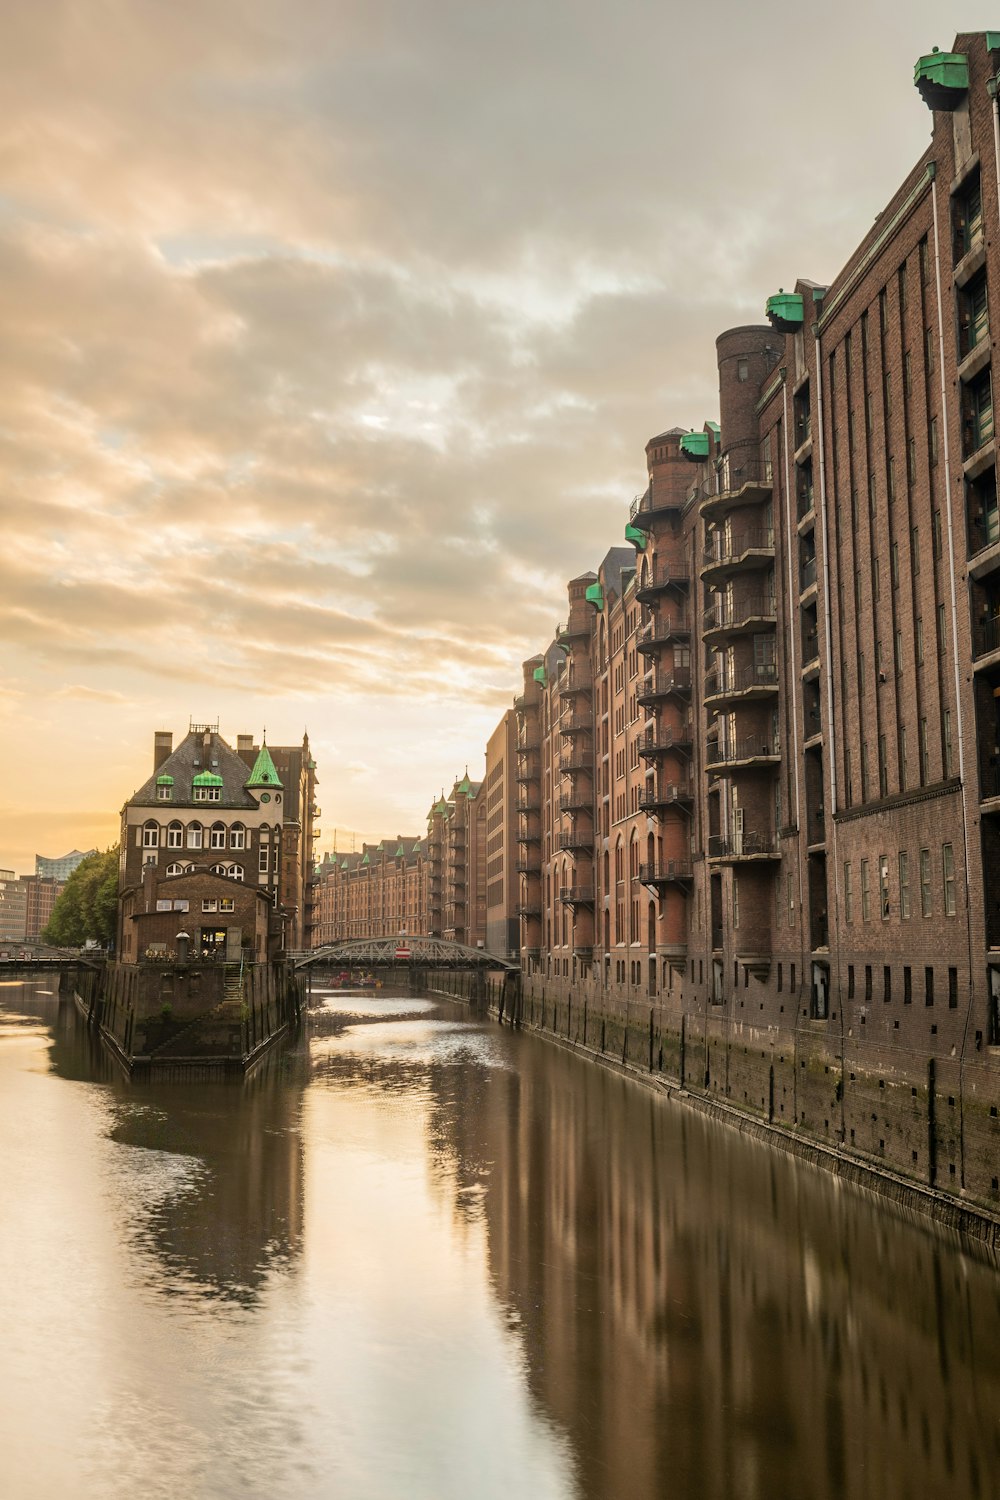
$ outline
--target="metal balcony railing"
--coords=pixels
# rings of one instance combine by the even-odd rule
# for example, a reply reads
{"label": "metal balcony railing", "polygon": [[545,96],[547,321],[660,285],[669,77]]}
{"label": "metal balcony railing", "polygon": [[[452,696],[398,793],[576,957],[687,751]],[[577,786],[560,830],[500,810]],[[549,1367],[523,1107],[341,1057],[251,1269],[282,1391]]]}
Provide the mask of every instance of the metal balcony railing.
{"label": "metal balcony railing", "polygon": [[735,448],[723,457],[715,475],[706,480],[700,488],[699,494],[702,502],[725,498],[739,493],[745,489],[760,489],[763,493],[770,490],[773,482],[773,462],[761,459],[757,445],[747,448]]}
{"label": "metal balcony railing", "polygon": [[735,564],[752,553],[774,554],[774,528],[758,528],[735,534],[716,532],[707,542],[703,553],[705,565],[726,565]]}
{"label": "metal balcony railing", "polygon": [[673,564],[658,560],[653,567],[640,574],[636,586],[636,596],[640,602],[649,602],[649,597],[671,588],[688,586],[690,582],[690,571],[687,563],[681,560]]}
{"label": "metal balcony railing", "polygon": [[662,614],[646,623],[637,634],[636,644],[639,651],[646,652],[656,649],[661,645],[675,640],[679,637],[686,637],[690,632],[690,618],[687,611]]}
{"label": "metal balcony railing", "polygon": [[693,794],[690,784],[682,782],[655,781],[641,789],[638,800],[639,810],[659,808],[690,801]]}
{"label": "metal balcony railing", "polygon": [[561,813],[593,813],[593,796],[589,794],[584,795],[571,793],[559,798],[558,808]]}
{"label": "metal balcony railing", "polygon": [[747,736],[728,743],[718,743],[707,745],[707,764],[731,764],[761,759],[772,759],[781,755],[778,741],[765,736]]}
{"label": "metal balcony railing", "polygon": [[690,747],[692,740],[692,732],[690,727],[686,725],[676,729],[671,727],[645,730],[638,743],[638,750],[641,755],[650,756],[675,749],[685,749]]}
{"label": "metal balcony railing", "polygon": [[559,685],[560,697],[567,699],[581,693],[591,693],[593,689],[593,678],[591,672],[573,666],[560,681]]}
{"label": "metal balcony railing", "polygon": [[814,556],[805,561],[802,566],[800,572],[800,592],[804,592],[817,582],[817,558]]}
{"label": "metal balcony railing", "polygon": [[669,859],[651,863],[642,863],[639,867],[639,882],[646,885],[658,885],[687,882],[693,879],[693,865],[689,859]]}
{"label": "metal balcony railing", "polygon": [[974,624],[973,631],[973,657],[979,657],[992,652],[1000,648],[1000,615],[990,615],[979,618]]}
{"label": "metal balcony railing", "polygon": [[679,693],[689,693],[691,685],[690,668],[680,666],[649,673],[644,679],[637,693],[637,703],[646,704],[660,697],[664,697]]}
{"label": "metal balcony railing", "polygon": [[773,836],[747,830],[738,836],[711,835],[709,839],[708,858],[720,858],[735,859],[777,855],[776,841]]}
{"label": "metal balcony railing", "polygon": [[732,599],[721,599],[704,611],[704,625],[706,630],[721,629],[736,629],[759,620],[774,621],[776,612],[774,595],[751,595]]}
{"label": "metal balcony railing", "polygon": [[706,675],[703,694],[707,698],[725,695],[734,696],[757,689],[768,689],[777,687],[778,682],[777,665],[772,662],[746,664],[740,668],[716,670]]}
{"label": "metal balcony railing", "polygon": [[559,888],[559,901],[569,905],[594,905],[595,895],[593,887],[575,886]]}

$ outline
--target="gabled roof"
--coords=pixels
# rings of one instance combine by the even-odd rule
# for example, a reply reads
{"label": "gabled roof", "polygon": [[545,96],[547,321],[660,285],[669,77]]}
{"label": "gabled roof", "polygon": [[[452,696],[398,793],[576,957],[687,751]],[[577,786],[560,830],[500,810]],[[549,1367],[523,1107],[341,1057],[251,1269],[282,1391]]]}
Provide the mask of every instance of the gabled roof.
{"label": "gabled roof", "polygon": [[[128,805],[157,807],[161,812],[173,807],[197,806],[203,809],[203,803],[194,803],[193,792],[196,778],[206,774],[216,779],[206,784],[221,787],[221,796],[213,805],[217,807],[252,809],[257,806],[256,800],[246,789],[247,767],[245,761],[213,730],[206,744],[203,730],[189,732],[173,752],[128,801]],[[157,798],[157,785],[171,787],[172,795],[167,802]]]}

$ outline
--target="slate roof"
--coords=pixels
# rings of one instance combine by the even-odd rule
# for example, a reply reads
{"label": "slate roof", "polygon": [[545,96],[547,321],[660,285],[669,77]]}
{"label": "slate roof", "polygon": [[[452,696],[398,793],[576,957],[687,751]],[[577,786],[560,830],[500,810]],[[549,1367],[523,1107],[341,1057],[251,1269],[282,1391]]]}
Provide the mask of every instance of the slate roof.
{"label": "slate roof", "polygon": [[[215,732],[211,732],[209,745],[205,747],[203,732],[193,730],[129,800],[129,805],[154,806],[162,810],[179,807],[256,809],[258,800],[245,788],[248,779],[246,762]],[[220,800],[209,804],[193,801],[192,786],[195,776],[206,772],[221,776],[222,787]],[[168,802],[158,801],[156,793],[158,779],[166,774],[173,778],[173,796]]]}

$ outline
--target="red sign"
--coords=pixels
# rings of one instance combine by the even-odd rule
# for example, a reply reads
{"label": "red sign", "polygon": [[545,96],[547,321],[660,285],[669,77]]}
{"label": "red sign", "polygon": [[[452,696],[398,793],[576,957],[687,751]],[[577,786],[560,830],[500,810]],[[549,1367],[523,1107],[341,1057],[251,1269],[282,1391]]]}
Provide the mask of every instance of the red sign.
{"label": "red sign", "polygon": [[411,957],[411,951],[409,947],[397,946],[395,953],[395,958],[400,961],[409,960]]}

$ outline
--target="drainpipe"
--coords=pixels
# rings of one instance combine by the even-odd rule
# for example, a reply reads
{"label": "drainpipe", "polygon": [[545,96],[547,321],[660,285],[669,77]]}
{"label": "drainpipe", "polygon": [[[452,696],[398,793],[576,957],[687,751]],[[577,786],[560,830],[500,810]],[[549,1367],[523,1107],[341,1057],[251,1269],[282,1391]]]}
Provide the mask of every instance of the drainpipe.
{"label": "drainpipe", "polygon": [[[937,302],[938,342],[945,486],[945,511],[947,523],[951,625],[954,668],[955,701],[962,816],[963,850],[965,867],[966,919],[969,971],[969,990],[959,1065],[960,1145],[961,1187],[965,1186],[964,1118],[964,1071],[969,1028],[974,995],[972,937],[971,932],[970,853],[968,827],[968,791],[965,764],[965,746],[958,644],[957,600],[955,572],[955,550],[951,492],[950,453],[946,378],[945,380],[943,305],[937,190],[936,162],[928,164],[932,175],[932,196],[935,274]],[[997,131],[996,102],[994,98],[994,126]]]}
{"label": "drainpipe", "polygon": [[998,199],[998,216],[1000,216],[1000,99],[998,99],[998,76],[988,79],[987,90],[992,102],[996,176]]}
{"label": "drainpipe", "polygon": [[[791,498],[788,395],[787,377],[783,375],[783,448],[785,483],[786,519],[786,546],[789,606],[790,614],[797,604],[798,592],[794,586],[793,535],[798,535],[793,525]],[[795,822],[798,827],[800,819],[798,766],[799,749],[798,690],[792,692],[793,745],[792,749],[794,774],[793,781],[795,804]],[[795,646],[797,619],[790,620],[790,650],[792,674],[797,689],[799,685]],[[801,895],[801,880],[800,876],[800,899]]]}

